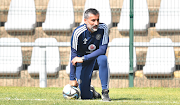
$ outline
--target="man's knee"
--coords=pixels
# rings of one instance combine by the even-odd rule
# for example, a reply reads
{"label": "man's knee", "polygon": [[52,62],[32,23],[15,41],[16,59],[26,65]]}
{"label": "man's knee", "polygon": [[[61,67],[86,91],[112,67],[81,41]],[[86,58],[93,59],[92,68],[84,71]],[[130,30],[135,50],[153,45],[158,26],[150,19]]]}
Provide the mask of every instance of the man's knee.
{"label": "man's knee", "polygon": [[105,55],[102,55],[98,56],[98,60],[97,58],[98,62],[99,63],[106,63],[107,61],[107,56]]}

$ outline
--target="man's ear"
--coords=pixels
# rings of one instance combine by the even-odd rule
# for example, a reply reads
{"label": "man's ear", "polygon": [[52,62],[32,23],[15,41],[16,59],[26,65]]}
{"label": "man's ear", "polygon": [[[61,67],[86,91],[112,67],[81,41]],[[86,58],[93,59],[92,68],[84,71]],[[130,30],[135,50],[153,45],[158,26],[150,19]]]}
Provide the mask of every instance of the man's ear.
{"label": "man's ear", "polygon": [[87,23],[87,19],[84,18],[84,23],[86,24]]}

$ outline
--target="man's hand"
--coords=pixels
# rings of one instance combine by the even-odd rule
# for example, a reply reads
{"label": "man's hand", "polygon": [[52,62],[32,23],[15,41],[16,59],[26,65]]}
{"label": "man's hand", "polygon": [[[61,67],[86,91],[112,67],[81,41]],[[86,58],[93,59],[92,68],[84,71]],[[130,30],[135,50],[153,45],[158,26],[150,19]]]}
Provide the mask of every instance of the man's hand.
{"label": "man's hand", "polygon": [[78,87],[78,84],[76,80],[70,80],[70,85],[73,86]]}
{"label": "man's hand", "polygon": [[76,63],[83,63],[83,61],[81,57],[74,57],[71,62],[75,67],[76,65]]}

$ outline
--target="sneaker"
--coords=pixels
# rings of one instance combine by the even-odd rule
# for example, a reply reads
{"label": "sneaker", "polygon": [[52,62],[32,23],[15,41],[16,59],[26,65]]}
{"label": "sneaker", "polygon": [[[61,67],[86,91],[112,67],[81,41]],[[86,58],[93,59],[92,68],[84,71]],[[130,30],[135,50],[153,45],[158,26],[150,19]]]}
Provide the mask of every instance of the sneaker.
{"label": "sneaker", "polygon": [[97,92],[95,90],[93,86],[91,84],[90,89],[91,92],[92,90],[93,94],[93,98],[96,99],[100,99],[101,97],[101,95]]}
{"label": "sneaker", "polygon": [[102,100],[105,101],[111,101],[110,97],[109,99],[109,93],[108,95],[109,91],[110,90],[104,89],[102,91]]}

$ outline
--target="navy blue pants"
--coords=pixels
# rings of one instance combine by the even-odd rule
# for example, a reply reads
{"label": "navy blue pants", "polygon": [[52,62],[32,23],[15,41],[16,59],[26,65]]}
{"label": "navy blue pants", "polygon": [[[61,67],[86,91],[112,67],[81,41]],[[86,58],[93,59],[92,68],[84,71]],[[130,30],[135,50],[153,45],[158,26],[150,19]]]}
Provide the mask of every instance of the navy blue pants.
{"label": "navy blue pants", "polygon": [[94,60],[86,61],[82,63],[77,63],[76,70],[76,76],[79,86],[79,87],[81,91],[81,99],[91,99],[93,96],[92,92],[90,90],[91,78],[94,68],[96,69],[99,68],[99,76],[101,81],[102,89],[102,90],[104,89],[108,89],[109,87],[109,78],[110,74],[109,73],[109,69],[108,65],[107,56],[105,55],[101,55],[99,56],[95,59]]}

